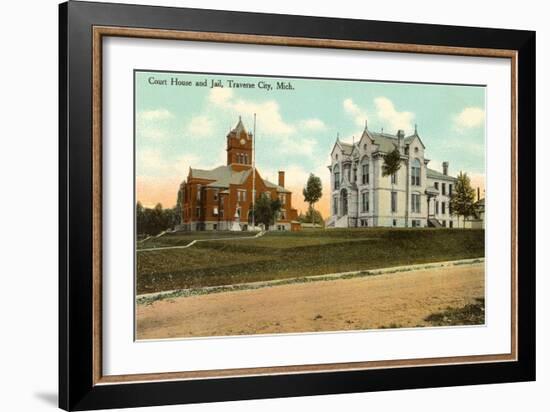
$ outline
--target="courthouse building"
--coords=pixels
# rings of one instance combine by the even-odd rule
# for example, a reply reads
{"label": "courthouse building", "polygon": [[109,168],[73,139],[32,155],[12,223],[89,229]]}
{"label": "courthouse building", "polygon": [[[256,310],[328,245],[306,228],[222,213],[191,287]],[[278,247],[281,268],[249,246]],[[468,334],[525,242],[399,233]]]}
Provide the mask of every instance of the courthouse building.
{"label": "courthouse building", "polygon": [[227,161],[226,165],[222,165],[211,170],[190,168],[187,178],[180,186],[180,196],[182,200],[180,229],[187,230],[246,230],[252,228],[252,210],[253,182],[255,186],[256,199],[264,193],[272,200],[279,199],[282,207],[271,230],[300,230],[300,224],[297,220],[297,211],[292,206],[292,194],[285,186],[285,171],[279,171],[277,184],[273,183],[262,177],[257,168],[253,174],[252,158],[253,152],[253,135],[247,131],[240,118],[237,124],[228,134],[226,140]]}
{"label": "courthouse building", "polygon": [[[331,164],[329,168],[331,175],[331,215],[327,222],[327,227],[359,227],[363,226],[410,227],[458,227],[458,218],[451,215],[449,207],[450,196],[457,180],[448,174],[448,162],[443,162],[441,172],[428,167],[430,161],[425,155],[426,149],[415,127],[415,133],[407,137],[401,129],[395,135],[370,131],[366,124],[360,140],[351,144],[342,142],[337,138],[331,153]],[[396,148],[401,156],[401,167],[395,175],[383,176],[384,156]]]}

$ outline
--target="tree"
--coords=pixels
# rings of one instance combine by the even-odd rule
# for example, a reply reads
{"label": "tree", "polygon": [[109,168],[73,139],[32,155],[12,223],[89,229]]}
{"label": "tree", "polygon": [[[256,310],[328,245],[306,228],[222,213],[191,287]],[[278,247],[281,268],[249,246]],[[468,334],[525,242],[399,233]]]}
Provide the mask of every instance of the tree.
{"label": "tree", "polygon": [[384,156],[384,163],[382,167],[382,175],[387,176],[392,175],[398,172],[401,167],[401,155],[399,150],[396,146],[393,151],[389,153]]}
{"label": "tree", "polygon": [[451,195],[449,206],[452,214],[459,216],[463,216],[463,227],[465,227],[465,218],[475,214],[475,191],[471,186],[470,178],[468,177],[466,173],[460,172],[457,178],[453,192]]}
{"label": "tree", "polygon": [[315,203],[321,198],[322,194],[322,184],[320,178],[311,173],[308,179],[306,186],[303,190],[304,201],[309,203],[309,207],[312,212],[311,213],[313,219],[312,223],[315,224],[315,215],[313,212]]}
{"label": "tree", "polygon": [[145,214],[143,205],[138,200],[136,207],[136,229],[138,234],[146,233],[145,232]]}
{"label": "tree", "polygon": [[273,200],[265,194],[261,194],[261,195],[256,201],[252,212],[255,218],[255,222],[263,224],[267,231],[275,221],[275,219],[281,208],[281,203],[279,199]]}
{"label": "tree", "polygon": [[184,193],[184,187],[183,183],[182,183],[179,188],[177,193],[177,197],[176,204],[174,208],[175,218],[175,225],[177,225],[183,223],[182,220],[182,208]]}
{"label": "tree", "polygon": [[136,219],[137,233],[141,235],[156,235],[168,229],[173,229],[175,225],[179,223],[177,207],[172,208],[164,209],[159,202],[153,209],[149,208],[144,208],[140,201],[136,203]]}
{"label": "tree", "polygon": [[322,225],[324,219],[319,211],[309,208],[306,212],[306,214],[301,214],[298,216],[298,220],[303,223],[309,223],[320,222]]}

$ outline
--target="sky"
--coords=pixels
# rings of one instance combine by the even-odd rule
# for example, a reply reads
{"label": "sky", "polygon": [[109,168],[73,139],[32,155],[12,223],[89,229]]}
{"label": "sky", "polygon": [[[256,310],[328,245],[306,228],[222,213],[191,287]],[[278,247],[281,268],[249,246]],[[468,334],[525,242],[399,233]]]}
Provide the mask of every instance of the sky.
{"label": "sky", "polygon": [[[248,131],[253,131],[253,119],[256,112],[256,165],[262,177],[277,183],[277,170],[286,171],[286,187],[293,192],[292,205],[305,213],[302,190],[310,173],[319,176],[323,183],[323,196],[316,207],[328,218],[329,204],[329,156],[338,134],[342,142],[358,141],[367,122],[369,130],[394,134],[401,128],[408,135],[413,133],[416,124],[420,136],[426,147],[426,156],[431,160],[428,167],[441,171],[441,162],[448,161],[451,176],[463,170],[471,177],[473,186],[484,190],[485,174],[485,88],[480,86],[397,83],[377,81],[282,78],[274,77],[135,71],[136,183],[137,199],[147,207],[160,203],[165,207],[175,206],[178,186],[187,176],[189,168],[209,169],[226,164],[225,137],[241,117]],[[286,88],[277,88],[278,82],[283,82]],[[238,83],[249,87],[234,87]]]}

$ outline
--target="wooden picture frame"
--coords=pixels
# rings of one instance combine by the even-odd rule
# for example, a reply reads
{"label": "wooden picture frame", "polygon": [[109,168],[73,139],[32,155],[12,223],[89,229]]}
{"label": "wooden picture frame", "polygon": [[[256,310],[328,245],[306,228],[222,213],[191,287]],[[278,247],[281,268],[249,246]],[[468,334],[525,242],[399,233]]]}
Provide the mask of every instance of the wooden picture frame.
{"label": "wooden picture frame", "polygon": [[[80,410],[326,394],[523,381],[535,379],[535,113],[535,32],[524,31],[355,20],[112,4],[69,2],[60,5],[59,45],[60,55],[59,85],[60,89],[60,161],[59,334],[59,407],[68,410]],[[511,353],[503,354],[440,358],[252,368],[108,376],[102,375],[102,202],[102,182],[109,177],[102,174],[102,40],[105,36],[305,47],[502,58],[510,59],[512,67],[512,140],[511,174],[512,188],[512,240]]]}

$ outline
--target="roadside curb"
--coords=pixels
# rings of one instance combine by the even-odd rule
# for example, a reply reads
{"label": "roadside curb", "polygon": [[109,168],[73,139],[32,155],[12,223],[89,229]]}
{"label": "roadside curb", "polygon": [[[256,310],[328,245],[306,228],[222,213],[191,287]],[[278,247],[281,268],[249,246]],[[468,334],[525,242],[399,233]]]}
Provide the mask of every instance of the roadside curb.
{"label": "roadside curb", "polygon": [[285,279],[245,283],[219,286],[212,286],[200,288],[180,289],[136,295],[136,304],[151,304],[155,301],[180,297],[196,296],[217,293],[236,291],[254,290],[262,288],[287,285],[292,284],[355,278],[413,271],[475,264],[484,263],[486,258],[481,258],[464,259],[460,260],[408,265],[391,267],[385,268],[353,271],[311,276],[299,277]]}

